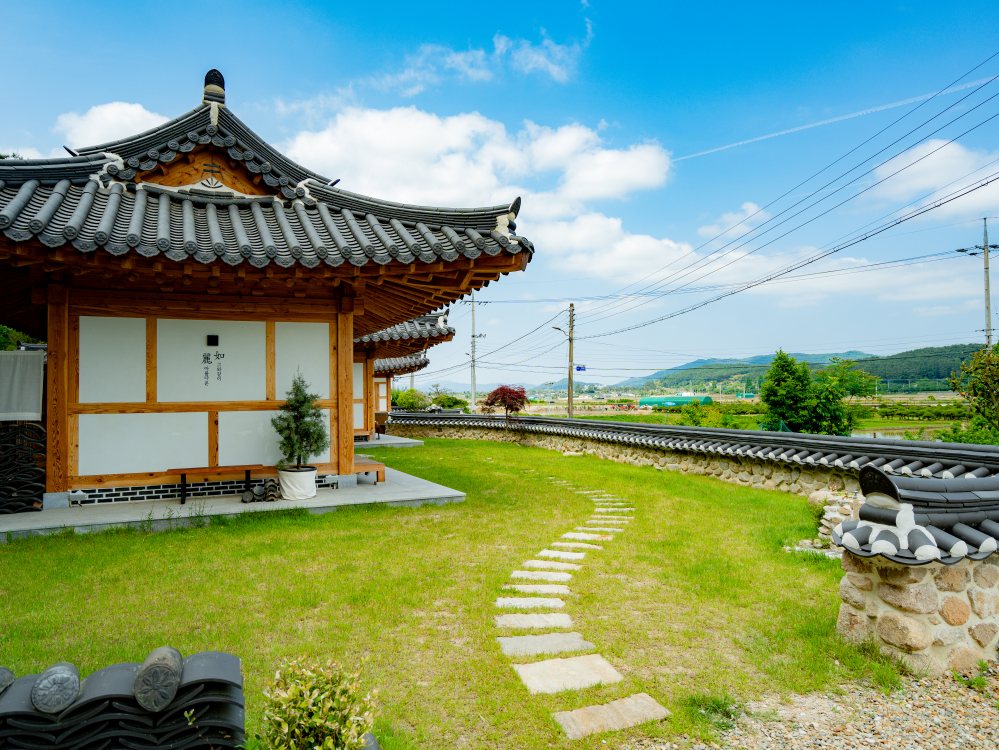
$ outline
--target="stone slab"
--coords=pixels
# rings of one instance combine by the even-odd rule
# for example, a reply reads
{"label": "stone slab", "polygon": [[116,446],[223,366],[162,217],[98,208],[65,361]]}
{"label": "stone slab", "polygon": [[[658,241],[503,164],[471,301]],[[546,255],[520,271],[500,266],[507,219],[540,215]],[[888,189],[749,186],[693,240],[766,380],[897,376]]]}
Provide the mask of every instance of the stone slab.
{"label": "stone slab", "polygon": [[505,590],[514,590],[523,593],[553,595],[571,595],[571,591],[568,586],[557,584],[507,584],[501,587]]}
{"label": "stone slab", "polygon": [[581,565],[570,563],[560,562],[549,560],[529,560],[524,562],[524,567],[548,570],[559,570],[564,571],[573,570],[573,571],[582,569]]}
{"label": "stone slab", "polygon": [[534,613],[532,614],[512,614],[496,615],[495,620],[496,627],[528,629],[539,628],[570,628],[574,626],[569,615],[562,613]]}
{"label": "stone slab", "polygon": [[570,549],[581,549],[602,550],[603,546],[582,542],[552,542],[551,546]]}
{"label": "stone slab", "polygon": [[576,631],[566,633],[554,633],[539,635],[532,635],[505,637],[497,637],[503,654],[507,656],[530,656],[588,650],[594,648],[594,644],[583,639],[582,635]]}
{"label": "stone slab", "polygon": [[543,693],[548,694],[591,687],[600,684],[613,684],[624,679],[604,657],[598,654],[588,655],[563,659],[559,658],[527,664],[513,665],[519,675],[531,694]]}
{"label": "stone slab", "polygon": [[604,541],[611,540],[614,538],[609,535],[575,532],[567,532],[560,537],[560,538],[581,541]]}
{"label": "stone slab", "polygon": [[552,582],[569,582],[572,578],[572,574],[560,572],[536,571],[518,571],[511,573],[511,578],[530,580],[538,580]]}
{"label": "stone slab", "polygon": [[672,714],[648,694],[638,693],[623,699],[617,700],[607,704],[586,707],[572,711],[559,712],[552,715],[553,719],[561,726],[570,740],[580,739],[589,735],[601,732],[622,730],[652,721],[661,721]]}
{"label": "stone slab", "polygon": [[586,553],[582,552],[576,552],[545,549],[537,553],[537,557],[565,560],[580,560],[584,559]]}
{"label": "stone slab", "polygon": [[619,532],[624,529],[611,527],[598,527],[583,526],[579,527],[574,527],[576,531],[588,533],[603,532],[614,533]]}
{"label": "stone slab", "polygon": [[636,509],[633,507],[623,507],[611,509],[612,508],[605,508],[599,507],[594,509],[594,513],[616,513],[628,511],[633,511]]}
{"label": "stone slab", "polygon": [[498,597],[495,603],[495,607],[506,608],[522,609],[545,608],[559,609],[565,606],[565,601],[557,598],[533,597]]}
{"label": "stone slab", "polygon": [[617,517],[599,517],[601,518],[590,519],[586,522],[587,524],[596,523],[605,523],[611,525],[625,525],[630,522],[631,518]]}

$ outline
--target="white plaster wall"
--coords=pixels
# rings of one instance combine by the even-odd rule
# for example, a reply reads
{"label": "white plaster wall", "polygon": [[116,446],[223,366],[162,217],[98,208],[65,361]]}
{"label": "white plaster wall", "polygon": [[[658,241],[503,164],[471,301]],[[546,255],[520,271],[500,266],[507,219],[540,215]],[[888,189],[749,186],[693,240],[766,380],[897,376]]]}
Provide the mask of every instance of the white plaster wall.
{"label": "white plaster wall", "polygon": [[81,403],[105,403],[144,402],[146,398],[146,318],[120,318],[81,316],[79,335],[79,399]]}
{"label": "white plaster wall", "polygon": [[364,413],[365,405],[355,403],[353,406],[353,429],[364,429],[365,427]]}
{"label": "white plaster wall", "polygon": [[318,393],[320,399],[328,399],[330,392],[330,323],[276,322],[275,327],[275,364],[276,396],[281,401],[289,389],[298,370],[300,370],[311,392]]}
{"label": "white plaster wall", "polygon": [[[273,467],[282,457],[278,447],[279,439],[270,420],[280,412],[276,411],[230,412],[219,412],[219,466],[233,465],[260,464]],[[321,454],[310,458],[311,462],[326,463],[330,462],[330,450],[328,449]],[[329,431],[330,410],[323,410],[327,429]]]}
{"label": "white plaster wall", "polygon": [[353,399],[359,399],[364,398],[365,383],[364,382],[364,363],[353,363]]}
{"label": "white plaster wall", "polygon": [[146,472],[162,472],[175,468],[208,466],[208,412],[182,413],[105,414],[83,414],[79,416],[79,474],[83,476]]}
{"label": "white plaster wall", "polygon": [[[223,401],[264,400],[266,396],[266,326],[265,322],[177,320],[160,319],[157,330],[157,378],[158,400],[162,402],[191,401]],[[206,338],[210,333],[219,335],[219,347],[207,347]],[[210,365],[203,364],[204,354],[210,355]],[[221,380],[218,375],[218,368],[221,363]],[[204,379],[207,365],[209,379]]]}

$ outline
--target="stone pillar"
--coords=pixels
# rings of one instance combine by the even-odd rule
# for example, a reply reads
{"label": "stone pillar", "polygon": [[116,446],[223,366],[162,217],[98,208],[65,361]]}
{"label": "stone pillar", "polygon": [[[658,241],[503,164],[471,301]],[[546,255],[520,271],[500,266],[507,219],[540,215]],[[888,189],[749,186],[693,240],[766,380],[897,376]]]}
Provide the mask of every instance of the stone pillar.
{"label": "stone pillar", "polygon": [[979,659],[996,660],[999,625],[999,555],[980,562],[965,559],[952,566],[935,563],[914,567],[893,563],[881,557],[861,558],[846,551],[841,565],[846,573],[840,584],[841,606],[836,630],[847,640],[861,642],[870,638],[876,639],[882,651],[903,658],[914,670],[937,674],[953,668],[961,672],[972,670]]}

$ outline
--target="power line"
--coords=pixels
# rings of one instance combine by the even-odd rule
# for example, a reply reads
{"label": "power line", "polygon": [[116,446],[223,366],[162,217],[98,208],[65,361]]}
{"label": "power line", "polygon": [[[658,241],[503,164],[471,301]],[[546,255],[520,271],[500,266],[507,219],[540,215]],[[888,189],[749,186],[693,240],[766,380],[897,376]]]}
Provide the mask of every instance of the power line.
{"label": "power line", "polygon": [[659,318],[612,331],[579,338],[584,339],[613,335],[643,327],[691,312],[712,303],[770,281],[847,248],[860,243],[872,236],[888,230],[890,228],[958,199],[999,179],[999,171],[982,180],[973,187],[962,189],[921,209],[911,211],[908,215],[894,220],[880,228],[871,231],[860,237],[837,246],[768,276],[743,285],[739,288]]}
{"label": "power line", "polygon": [[[747,222],[760,213],[792,193],[855,152],[931,101],[943,92],[953,87],[960,81],[995,58],[999,53],[997,52],[956,79],[939,92],[893,121],[888,125],[806,179],[762,207],[733,226],[728,228],[712,239],[691,250],[689,254],[695,252]],[[681,256],[668,264],[643,278],[649,278],[662,271],[685,256]],[[634,282],[618,291],[623,291],[638,282]],[[765,226],[771,219],[759,226]]]}
{"label": "power line", "polygon": [[[952,143],[957,139],[978,128],[995,118],[998,114],[992,116],[977,124],[928,153],[863,189],[837,204],[806,220],[783,234],[768,241],[720,267],[714,268],[698,278],[715,273],[743,258],[753,254],[827,214],[889,179],[906,170]],[[749,235],[803,203],[808,198],[804,198],[786,209],[759,226],[752,229],[744,237],[737,240],[732,240],[717,251],[693,262],[673,273],[666,280],[661,280],[646,288],[661,287],[680,273],[686,271],[680,278],[690,274],[696,266],[711,263],[731,254],[737,250],[747,245],[749,241],[742,241]],[[837,188],[830,193],[761,232],[754,239],[758,239],[829,198],[854,183],[861,178],[873,172],[912,148],[915,144],[902,149],[898,154],[884,160],[847,183]],[[825,187],[840,179],[871,159],[879,155],[945,112],[964,101],[970,93],[952,106],[933,116],[856,166],[829,182]],[[961,119],[998,96],[998,92],[938,128],[927,136],[920,139],[922,143],[945,128]],[[612,314],[616,315],[635,309],[645,303],[640,303],[629,308]],[[720,252],[738,242],[736,247]],[[990,80],[997,80],[998,75]],[[603,317],[608,317],[605,310]]]}

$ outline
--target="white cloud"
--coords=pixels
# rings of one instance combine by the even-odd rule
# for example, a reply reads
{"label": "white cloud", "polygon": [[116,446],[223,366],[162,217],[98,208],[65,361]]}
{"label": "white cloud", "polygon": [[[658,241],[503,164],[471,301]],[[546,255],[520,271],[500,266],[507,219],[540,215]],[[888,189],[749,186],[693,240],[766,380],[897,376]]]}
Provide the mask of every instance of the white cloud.
{"label": "white cloud", "polygon": [[498,34],[494,39],[495,50],[510,50],[511,62],[514,68],[526,74],[538,71],[545,73],[558,83],[566,83],[575,72],[583,52],[593,38],[592,23],[586,19],[587,34],[584,42],[565,45],[559,45],[549,38],[543,28],[541,31],[543,38],[540,45],[535,45],[526,40],[511,40]]}
{"label": "white cloud", "polygon": [[530,205],[532,221],[583,214],[587,200],[625,198],[634,192],[664,185],[670,166],[669,154],[656,143],[643,143],[620,149],[610,148],[597,131],[576,123],[553,129],[526,122],[522,130],[513,135],[500,123],[475,112],[443,117],[410,106],[383,110],[350,107],[340,111],[322,130],[298,132],[281,149],[292,158],[326,175],[341,178],[344,189],[408,203],[469,206],[504,203],[521,194]]}
{"label": "white cloud", "polygon": [[53,130],[63,134],[69,146],[73,147],[97,145],[143,132],[167,121],[166,117],[147,110],[140,104],[120,102],[114,102],[91,107],[84,115],[72,112],[59,115]]}
{"label": "white cloud", "polygon": [[537,45],[526,39],[512,39],[501,34],[494,35],[492,52],[482,48],[459,50],[440,44],[424,44],[413,54],[407,56],[402,70],[371,78],[367,82],[381,89],[396,91],[405,97],[412,97],[450,77],[469,82],[483,82],[493,80],[509,67],[523,74],[538,73],[558,83],[567,83],[576,72],[580,58],[593,37],[592,25],[588,19],[586,23],[587,32],[584,41],[562,44],[555,43],[542,28],[542,41]]}
{"label": "white cloud", "polygon": [[[725,213],[714,224],[702,226],[697,230],[699,236],[707,238],[717,238],[724,232],[726,233],[724,239],[731,239],[739,237],[747,233],[754,227],[770,218],[770,214],[765,211],[761,211],[759,206],[752,202],[742,203],[741,211]],[[734,227],[739,227],[733,231],[728,231]]]}
{"label": "white cloud", "polygon": [[[872,199],[896,203],[928,196],[917,205],[924,205],[999,170],[999,163],[986,166],[999,159],[999,152],[969,149],[958,143],[951,143],[938,139],[932,139],[901,154],[875,170],[875,179],[886,181],[869,191],[868,195]],[[982,214],[999,208],[999,182],[995,182],[930,212],[927,216],[936,218]]]}

